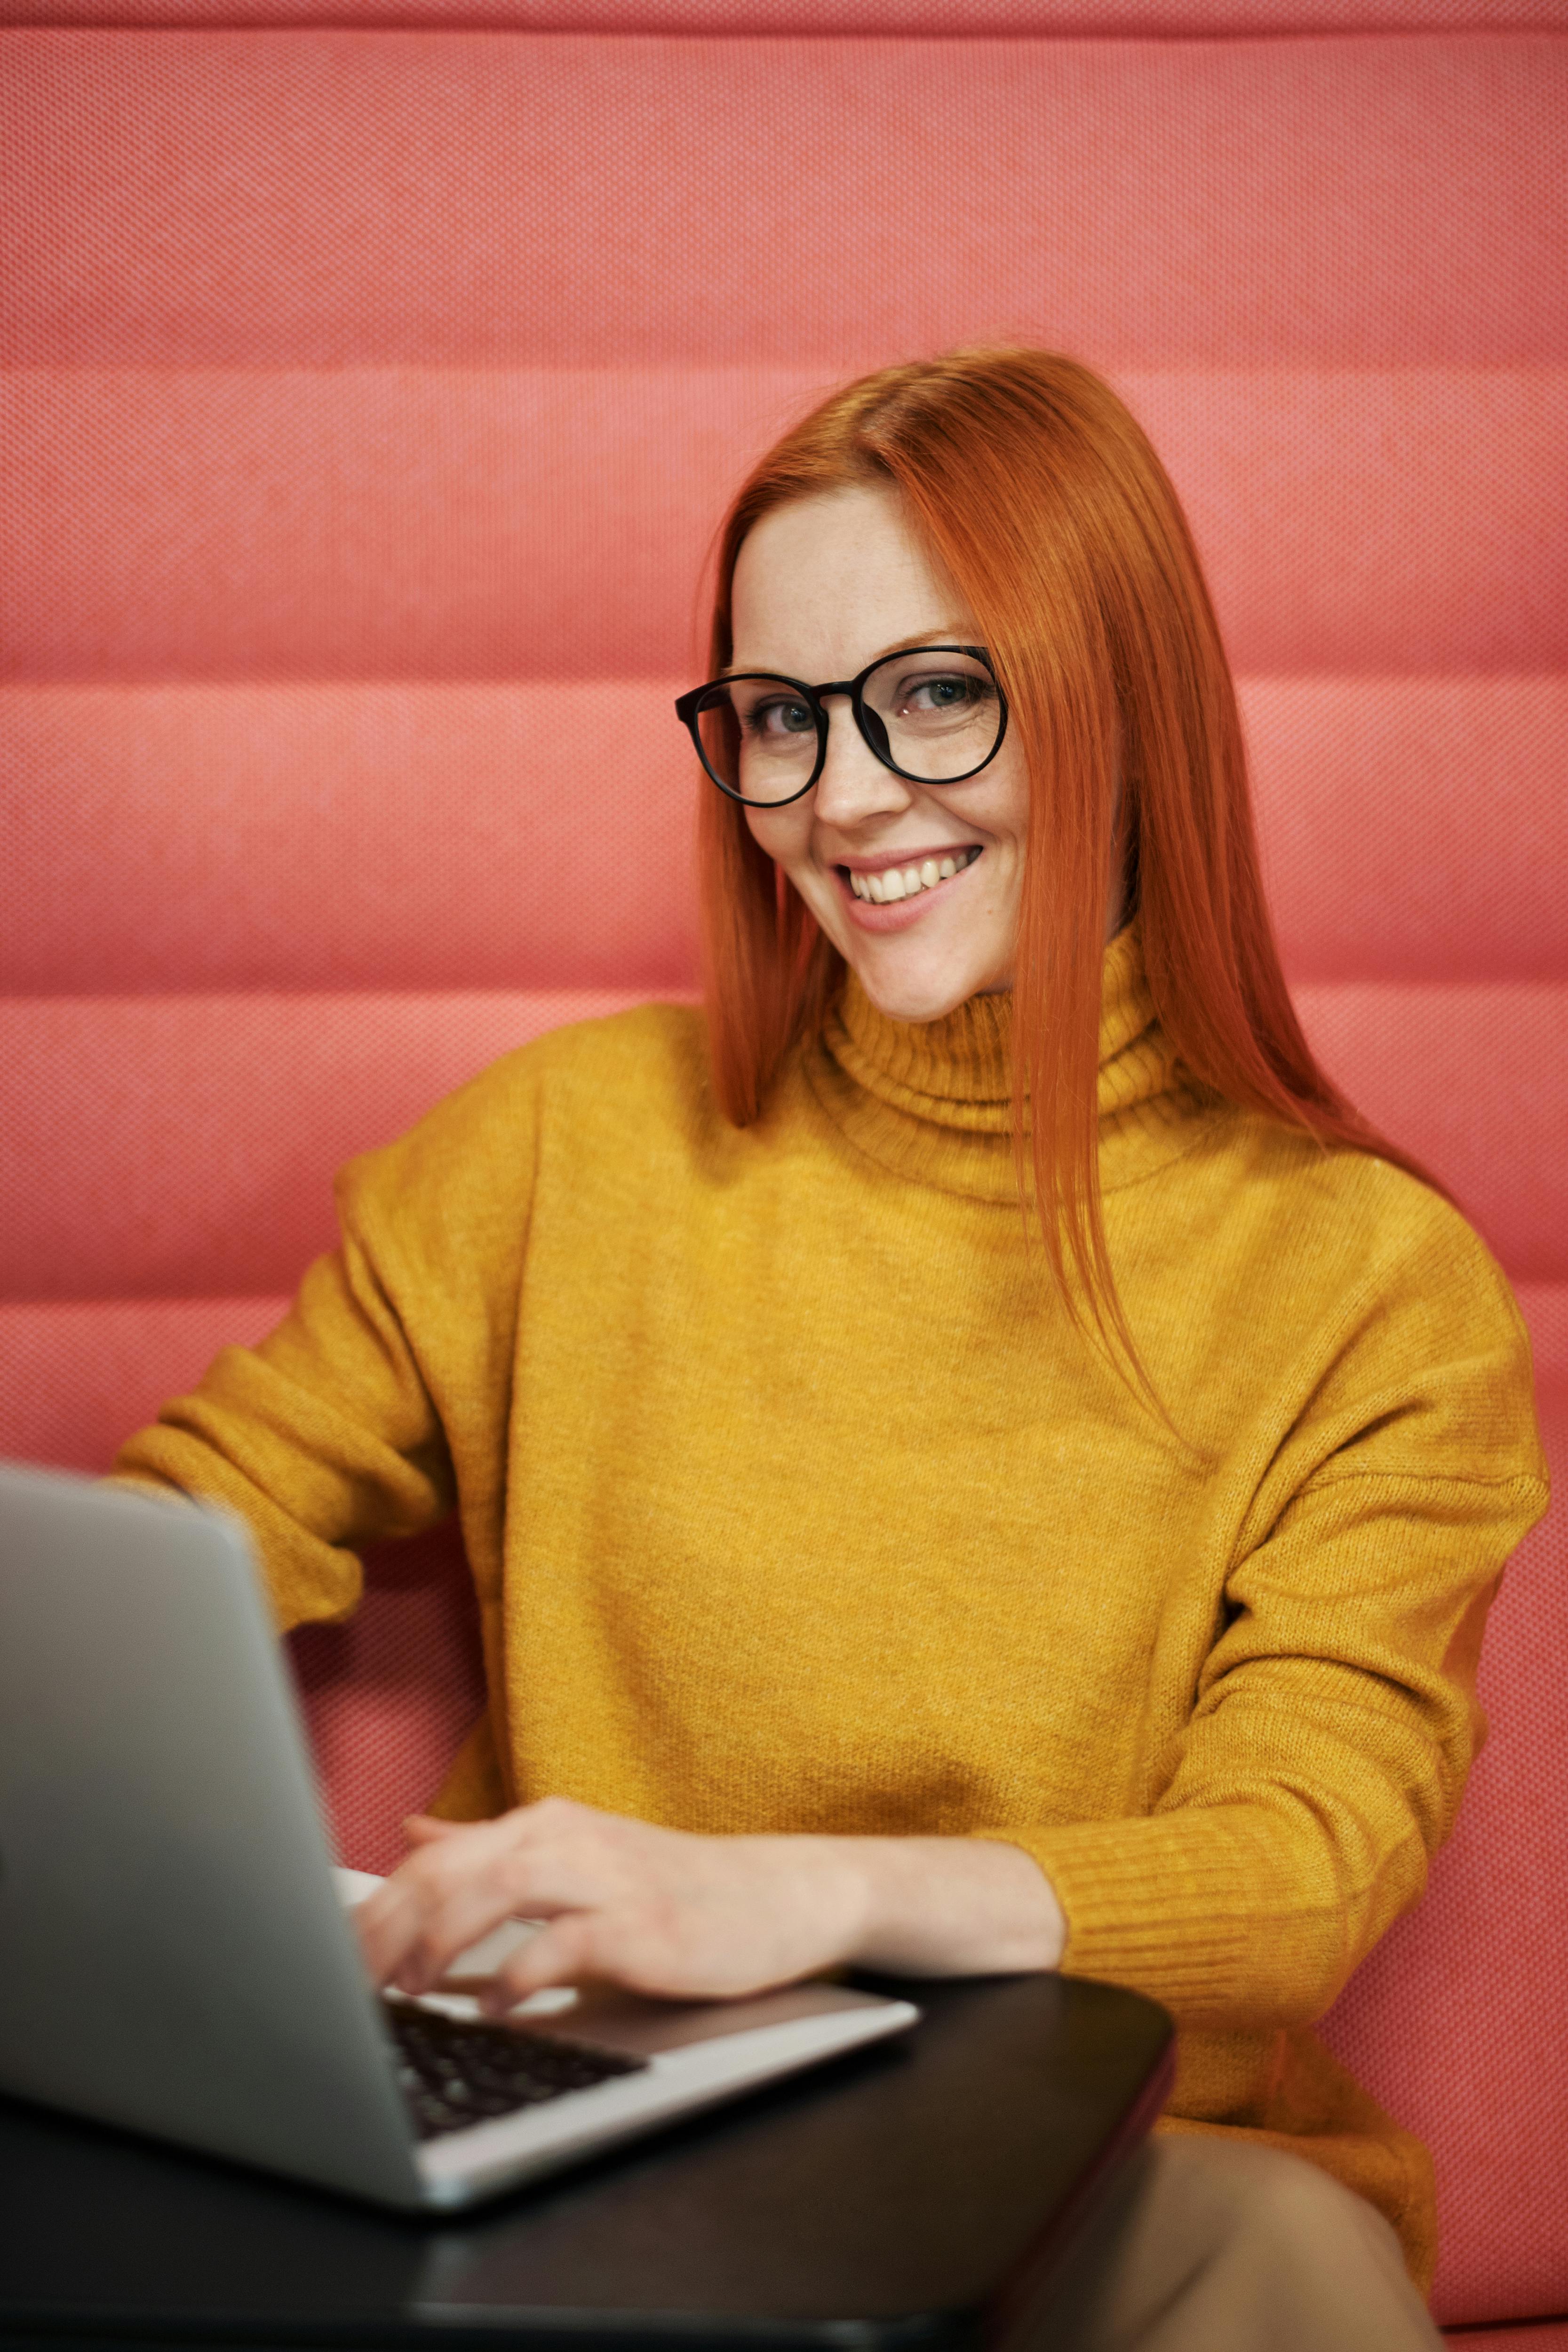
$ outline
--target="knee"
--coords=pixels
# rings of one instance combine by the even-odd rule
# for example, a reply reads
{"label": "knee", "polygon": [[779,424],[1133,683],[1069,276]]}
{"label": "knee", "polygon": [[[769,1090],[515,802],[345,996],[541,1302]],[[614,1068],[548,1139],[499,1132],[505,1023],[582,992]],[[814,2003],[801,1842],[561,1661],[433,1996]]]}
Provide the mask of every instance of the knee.
{"label": "knee", "polygon": [[1363,2261],[1370,2254],[1404,2273],[1403,2257],[1392,2227],[1373,2207],[1317,2166],[1301,2158],[1256,2144],[1171,2137],[1156,2142],[1155,2161],[1169,2183],[1166,2194],[1185,2209],[1194,2234],[1214,2244],[1246,2242],[1260,2257],[1286,2271],[1302,2261],[1317,2265],[1334,2260],[1336,2248]]}

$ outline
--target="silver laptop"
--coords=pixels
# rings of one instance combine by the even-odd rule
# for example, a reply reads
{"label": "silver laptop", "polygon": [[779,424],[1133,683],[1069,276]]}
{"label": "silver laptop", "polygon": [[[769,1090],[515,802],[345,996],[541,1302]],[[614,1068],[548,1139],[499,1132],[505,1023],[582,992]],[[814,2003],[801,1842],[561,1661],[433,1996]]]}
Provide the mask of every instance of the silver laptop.
{"label": "silver laptop", "polygon": [[778,2076],[910,2026],[912,2005],[819,1982],[733,2003],[664,2004],[606,1992],[541,1994],[503,2024],[479,2022],[462,1982],[488,1974],[527,1925],[504,1927],[455,1963],[447,1990],[418,2001],[386,1999],[368,1984],[346,1909],[376,1882],[332,1867],[298,1712],[242,1528],[224,1515],[33,1469],[0,1466],[0,2089],[401,2208],[457,2208]]}

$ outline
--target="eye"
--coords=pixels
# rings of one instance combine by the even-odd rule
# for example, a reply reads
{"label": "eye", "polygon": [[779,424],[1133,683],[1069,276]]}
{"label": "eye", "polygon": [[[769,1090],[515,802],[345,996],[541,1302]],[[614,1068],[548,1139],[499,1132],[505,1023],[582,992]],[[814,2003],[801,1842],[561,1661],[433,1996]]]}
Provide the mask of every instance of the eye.
{"label": "eye", "polygon": [[745,723],[749,733],[764,740],[787,741],[804,735],[815,735],[816,719],[811,707],[797,698],[765,698],[753,705],[746,714]]}
{"label": "eye", "polygon": [[969,674],[942,672],[901,679],[896,706],[900,715],[913,718],[964,717],[990,705],[995,692],[989,679]]}

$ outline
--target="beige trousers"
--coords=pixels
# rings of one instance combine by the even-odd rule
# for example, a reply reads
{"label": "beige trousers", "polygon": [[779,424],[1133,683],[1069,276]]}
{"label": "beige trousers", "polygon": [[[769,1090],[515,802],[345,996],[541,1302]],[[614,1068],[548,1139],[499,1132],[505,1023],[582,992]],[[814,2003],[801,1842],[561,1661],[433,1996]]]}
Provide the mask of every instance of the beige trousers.
{"label": "beige trousers", "polygon": [[1371,2206],[1308,2162],[1270,2149],[1200,2138],[1149,2141],[1029,2309],[1006,2331],[1004,2352],[1441,2352],[1442,2340],[1405,2270],[1394,2231]]}

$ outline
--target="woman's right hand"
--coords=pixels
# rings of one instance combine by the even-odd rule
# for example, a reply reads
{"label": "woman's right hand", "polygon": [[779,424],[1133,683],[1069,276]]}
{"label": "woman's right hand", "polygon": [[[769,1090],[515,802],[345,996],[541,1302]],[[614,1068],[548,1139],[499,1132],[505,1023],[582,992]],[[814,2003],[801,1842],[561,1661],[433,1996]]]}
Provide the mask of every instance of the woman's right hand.
{"label": "woman's right hand", "polygon": [[353,1916],[373,1979],[415,1994],[433,1990],[459,1954],[509,1918],[540,1919],[542,1927],[507,1959],[479,2004],[498,2014],[542,1988],[596,1980],[665,1998],[727,1998],[751,1993],[854,1962],[916,1975],[993,1972],[1054,1967],[1065,1939],[1061,1914],[1044,1875],[1022,1849],[991,1840],[708,1835],[667,1829],[554,1797],[479,1824],[457,1825],[417,1817],[406,1824],[414,1852]]}

